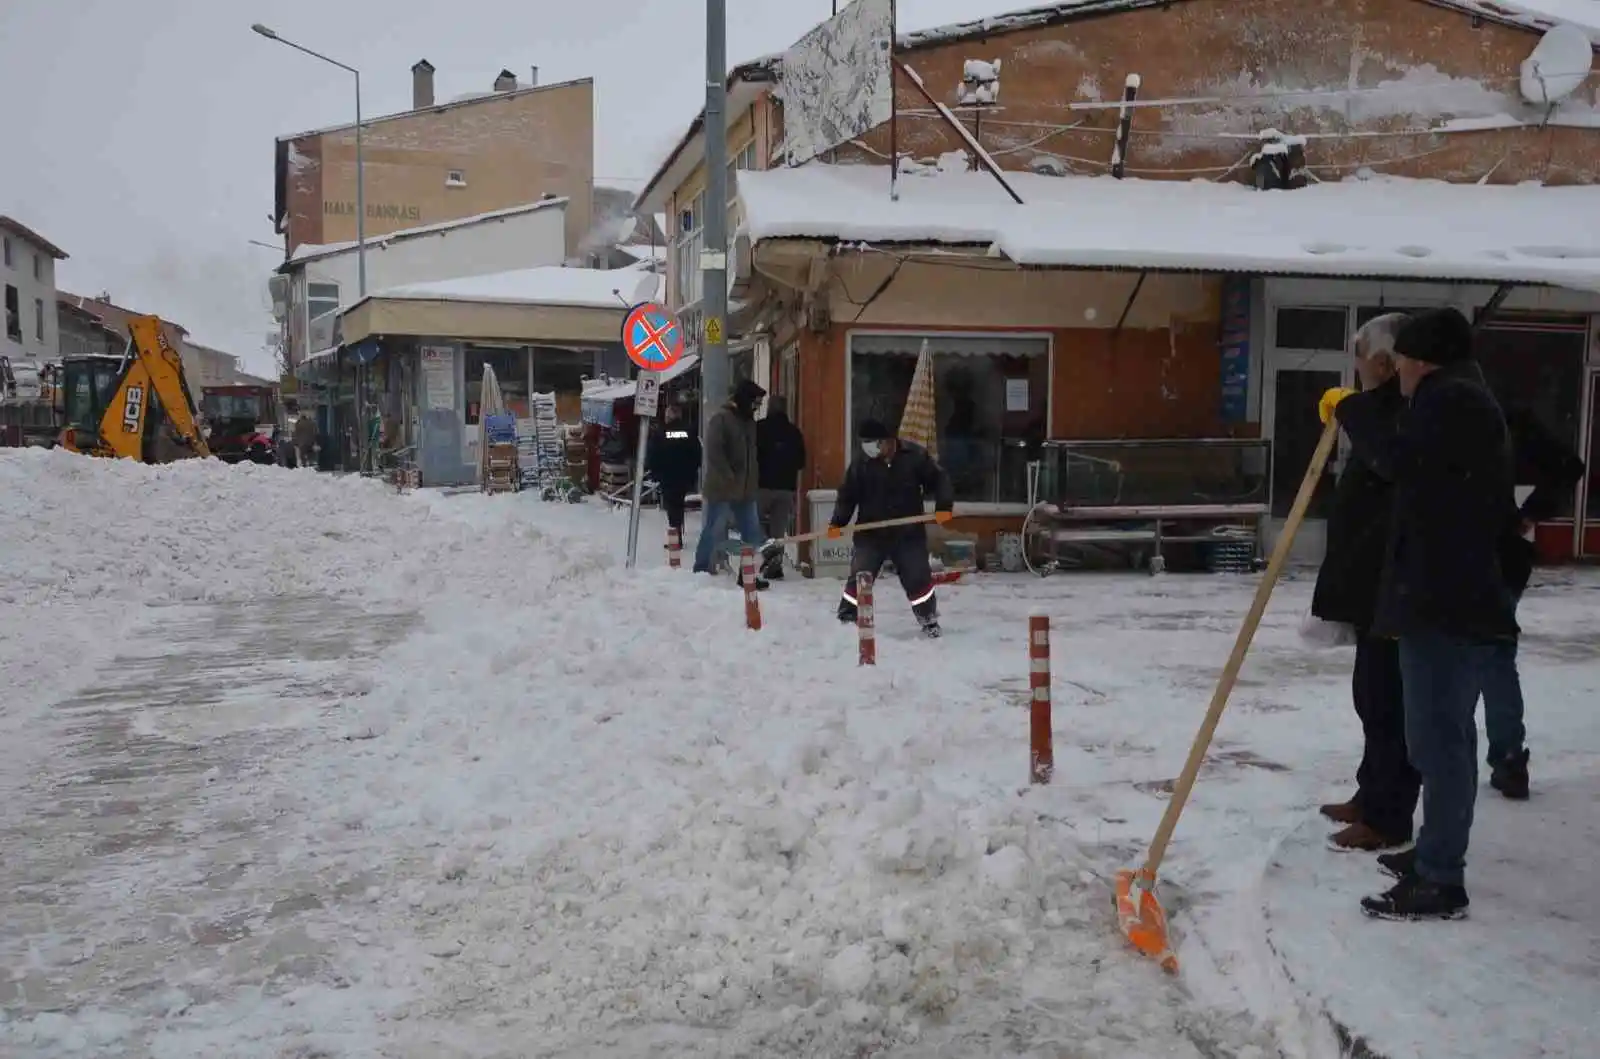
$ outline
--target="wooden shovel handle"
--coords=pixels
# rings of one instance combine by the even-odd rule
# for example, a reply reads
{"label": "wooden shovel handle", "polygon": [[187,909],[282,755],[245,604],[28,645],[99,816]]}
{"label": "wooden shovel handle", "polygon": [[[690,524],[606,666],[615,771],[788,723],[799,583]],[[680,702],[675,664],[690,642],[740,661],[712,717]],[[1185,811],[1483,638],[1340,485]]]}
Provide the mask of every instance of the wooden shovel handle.
{"label": "wooden shovel handle", "polygon": [[1154,880],[1186,803],[1261,619],[1336,443],[1339,429],[1336,419],[1330,418],[1319,440],[1286,521],[1218,681],[1205,716],[1156,832],[1142,874],[1146,880]]}
{"label": "wooden shovel handle", "polygon": [[[852,524],[840,528],[841,536],[846,536],[863,531],[930,522],[935,520],[936,514],[922,514],[864,523]],[[824,538],[828,535],[826,529],[775,539],[772,544],[784,545],[808,542]]]}

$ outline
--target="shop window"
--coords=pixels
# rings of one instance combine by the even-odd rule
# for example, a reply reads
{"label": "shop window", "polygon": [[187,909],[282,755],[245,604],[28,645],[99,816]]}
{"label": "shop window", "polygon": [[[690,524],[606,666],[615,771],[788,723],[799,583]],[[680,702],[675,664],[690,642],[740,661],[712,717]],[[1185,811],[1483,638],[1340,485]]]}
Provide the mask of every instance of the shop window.
{"label": "shop window", "polygon": [[[1576,323],[1568,328],[1543,330],[1488,327],[1479,333],[1476,345],[1477,359],[1502,406],[1523,408],[1531,412],[1557,438],[1581,454],[1580,432],[1584,381],[1584,362],[1587,338],[1584,327]],[[1557,517],[1572,517],[1575,499],[1570,493],[1564,498]],[[1528,481],[1532,468],[1518,467],[1518,481]]]}
{"label": "shop window", "polygon": [[1348,313],[1346,309],[1309,308],[1282,308],[1277,310],[1274,346],[1279,349],[1322,351],[1346,351]]}
{"label": "shop window", "polygon": [[509,413],[525,419],[528,414],[529,383],[527,350],[522,347],[491,347],[468,345],[465,350],[466,418],[468,424],[478,423],[481,418],[485,365],[491,366]]}
{"label": "shop window", "polygon": [[[971,502],[1026,503],[1026,462],[1046,438],[1048,420],[1049,340],[999,335],[926,336],[934,367],[935,422],[940,461],[951,477],[957,500]],[[859,444],[855,431],[862,420],[870,417],[898,429],[925,336],[905,335],[855,335],[851,337],[851,452]]]}

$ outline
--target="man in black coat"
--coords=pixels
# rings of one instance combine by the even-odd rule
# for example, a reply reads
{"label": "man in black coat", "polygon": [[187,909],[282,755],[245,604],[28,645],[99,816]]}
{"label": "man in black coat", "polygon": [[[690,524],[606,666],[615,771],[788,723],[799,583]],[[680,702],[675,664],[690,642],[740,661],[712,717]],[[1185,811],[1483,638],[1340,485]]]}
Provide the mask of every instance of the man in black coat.
{"label": "man in black coat", "polygon": [[[953,512],[953,490],[948,476],[924,448],[896,438],[883,423],[868,418],[859,427],[861,453],[853,459],[840,486],[827,535],[836,539],[854,516],[861,524],[924,514],[926,499],[934,500],[936,522],[948,522]],[[876,576],[886,561],[894,564],[900,583],[926,636],[940,636],[936,595],[929,557],[925,524],[920,523],[859,532],[852,536],[852,563],[836,616],[843,623],[857,620],[856,577],[863,572]]]}
{"label": "man in black coat", "polygon": [[[1520,507],[1518,532],[1507,537],[1501,558],[1507,579],[1518,603],[1527,587],[1535,560],[1534,525],[1558,516],[1563,496],[1573,491],[1586,472],[1585,465],[1569,445],[1554,436],[1531,409],[1519,405],[1505,409],[1516,466],[1516,484],[1533,488]],[[1484,678],[1483,695],[1491,786],[1514,801],[1530,797],[1529,753],[1525,746],[1524,702],[1517,665],[1517,638],[1499,642]]]}
{"label": "man in black coat", "polygon": [[684,423],[681,408],[669,403],[665,408],[661,426],[651,443],[648,462],[649,472],[660,486],[663,507],[670,527],[678,532],[681,544],[686,498],[696,485],[702,460],[702,447],[697,434]]}
{"label": "man in black coat", "polygon": [[[758,507],[764,530],[769,539],[782,538],[790,533],[799,478],[807,459],[804,435],[788,417],[786,407],[780,398],[769,398],[767,415],[756,424],[758,462]],[[770,580],[783,579],[783,551],[773,551],[762,574]]]}
{"label": "man in black coat", "polygon": [[1382,855],[1379,863],[1401,880],[1387,892],[1361,901],[1369,916],[1397,919],[1458,918],[1469,904],[1463,881],[1477,786],[1476,704],[1497,645],[1516,637],[1515,601],[1500,562],[1504,540],[1518,526],[1509,435],[1500,407],[1472,366],[1472,326],[1454,308],[1418,313],[1402,326],[1395,343],[1396,369],[1408,406],[1393,424],[1382,421],[1373,402],[1343,400],[1349,391],[1335,390],[1323,395],[1323,410],[1334,414],[1364,462],[1396,484],[1393,518],[1374,619],[1373,633],[1398,638],[1409,757],[1422,776],[1423,821],[1414,851]]}
{"label": "man in black coat", "polygon": [[[1351,454],[1339,478],[1328,516],[1326,551],[1313,594],[1312,614],[1322,620],[1352,626],[1357,637],[1351,696],[1363,731],[1363,753],[1357,773],[1357,792],[1348,802],[1322,806],[1322,815],[1345,826],[1330,839],[1334,848],[1375,852],[1407,844],[1411,839],[1421,779],[1408,759],[1398,642],[1373,632],[1378,593],[1386,556],[1394,496],[1393,483],[1384,477],[1358,451]],[[1351,406],[1366,405],[1369,420],[1389,432],[1406,408],[1392,354],[1395,336],[1408,317],[1397,312],[1374,318],[1356,333],[1353,352],[1362,392],[1346,399]]]}

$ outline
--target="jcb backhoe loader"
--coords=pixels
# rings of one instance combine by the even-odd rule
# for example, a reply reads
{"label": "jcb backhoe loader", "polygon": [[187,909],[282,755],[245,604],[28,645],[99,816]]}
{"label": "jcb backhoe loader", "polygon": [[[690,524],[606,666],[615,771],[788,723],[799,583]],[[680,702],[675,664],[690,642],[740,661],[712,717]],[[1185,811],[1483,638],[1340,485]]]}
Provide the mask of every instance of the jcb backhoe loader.
{"label": "jcb backhoe loader", "polygon": [[69,451],[155,463],[181,458],[210,456],[209,448],[194,418],[194,406],[180,355],[168,342],[160,318],[140,315],[129,320],[130,343],[125,356],[87,355],[63,357],[58,397],[64,415],[60,444]]}

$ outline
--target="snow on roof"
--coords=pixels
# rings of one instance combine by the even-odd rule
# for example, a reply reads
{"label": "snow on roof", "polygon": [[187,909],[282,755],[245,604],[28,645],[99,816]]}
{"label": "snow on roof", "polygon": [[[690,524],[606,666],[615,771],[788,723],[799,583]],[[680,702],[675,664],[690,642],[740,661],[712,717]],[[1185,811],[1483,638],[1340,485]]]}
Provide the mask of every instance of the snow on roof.
{"label": "snow on roof", "polygon": [[[384,246],[392,242],[430,234],[435,234],[490,221],[505,219],[549,208],[568,205],[570,199],[557,196],[461,218],[399,230],[365,240],[368,249]],[[297,264],[355,250],[360,245],[356,240],[330,244],[301,244],[284,264]]]}
{"label": "snow on roof", "polygon": [[478,276],[401,286],[375,292],[372,296],[377,298],[407,300],[434,300],[615,309],[621,311],[641,301],[658,300],[664,296],[664,277],[633,268],[608,270],[547,266]]}
{"label": "snow on roof", "polygon": [[667,250],[665,246],[640,243],[618,243],[616,249],[642,263],[663,262],[667,259]]}
{"label": "snow on roof", "polygon": [[1377,177],[1282,191],[1258,191],[1242,184],[1006,174],[1026,204],[1018,207],[988,174],[945,170],[902,177],[899,202],[890,201],[883,167],[813,164],[793,169],[741,173],[738,192],[744,208],[743,230],[753,239],[818,238],[848,241],[985,245],[1020,265],[1098,268],[1136,268],[1550,284],[1600,292],[1600,228],[1581,219],[1600,216],[1600,187],[1483,186]]}

